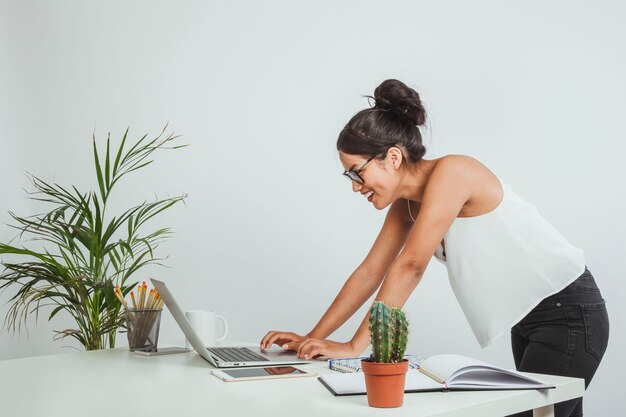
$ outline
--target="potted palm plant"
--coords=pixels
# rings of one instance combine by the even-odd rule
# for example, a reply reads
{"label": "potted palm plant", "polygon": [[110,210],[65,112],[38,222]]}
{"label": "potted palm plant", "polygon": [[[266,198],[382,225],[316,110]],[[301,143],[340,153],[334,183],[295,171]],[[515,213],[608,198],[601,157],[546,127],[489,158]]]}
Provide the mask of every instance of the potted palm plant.
{"label": "potted palm plant", "polygon": [[11,331],[19,331],[29,315],[34,312],[37,316],[45,307],[49,312],[48,321],[60,312],[68,313],[76,323],[74,328],[56,331],[55,340],[71,337],[76,339],[87,351],[114,347],[117,328],[125,326],[125,319],[120,302],[114,294],[118,285],[125,296],[138,281],[134,278],[141,268],[161,261],[154,252],[158,245],[172,233],[168,227],[145,232],[146,222],[183,200],[185,195],[141,203],[112,216],[108,210],[114,188],[126,176],[151,164],[153,153],[161,149],[176,149],[185,145],[173,145],[178,136],[165,133],[167,127],[153,140],[145,135],[131,145],[127,144],[128,128],[117,149],[111,149],[110,134],[106,141],[106,153],[99,153],[94,135],[93,142],[93,153],[97,190],[82,192],[74,186],[65,187],[53,182],[45,181],[33,175],[28,175],[34,189],[28,196],[51,207],[46,213],[25,217],[10,213],[15,223],[13,227],[19,231],[17,244],[0,243],[0,262],[4,269],[0,274],[0,293],[10,288],[17,290],[10,299],[11,305],[3,323]]}
{"label": "potted palm plant", "polygon": [[391,308],[383,302],[375,302],[370,310],[369,326],[372,349],[370,358],[362,360],[362,367],[365,377],[368,404],[373,407],[389,408],[402,406],[403,402],[406,373],[408,369],[408,360],[404,356],[408,340],[408,324],[404,312],[399,308]]}

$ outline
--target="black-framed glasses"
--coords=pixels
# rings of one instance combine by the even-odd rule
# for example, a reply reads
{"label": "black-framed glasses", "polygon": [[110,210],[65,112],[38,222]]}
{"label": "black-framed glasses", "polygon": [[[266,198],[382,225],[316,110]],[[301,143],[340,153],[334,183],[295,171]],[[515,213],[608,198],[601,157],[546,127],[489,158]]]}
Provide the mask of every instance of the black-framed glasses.
{"label": "black-framed glasses", "polygon": [[359,184],[364,184],[364,179],[360,176],[360,172],[362,172],[368,163],[375,158],[378,154],[372,156],[368,159],[356,169],[351,169],[343,172],[343,175],[349,179],[351,181],[355,182]]}

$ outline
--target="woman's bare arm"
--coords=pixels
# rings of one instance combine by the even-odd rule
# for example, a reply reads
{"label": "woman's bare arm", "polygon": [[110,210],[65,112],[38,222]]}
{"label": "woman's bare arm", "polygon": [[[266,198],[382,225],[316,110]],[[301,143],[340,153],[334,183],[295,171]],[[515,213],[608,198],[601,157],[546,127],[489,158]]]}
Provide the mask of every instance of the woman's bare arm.
{"label": "woman's bare arm", "polygon": [[[474,186],[472,177],[467,174],[468,170],[451,159],[439,165],[438,169],[433,172],[424,193],[421,207],[415,223],[409,234],[404,248],[394,261],[377,295],[375,300],[383,301],[389,305],[403,307],[408,298],[419,283],[428,264],[437,246],[441,241],[462,208],[472,195]],[[369,346],[368,312],[349,344],[358,355]]]}
{"label": "woman's bare arm", "polygon": [[273,331],[267,333],[263,338],[260,345],[263,350],[275,343],[287,349],[297,349],[301,341],[307,338],[325,339],[349,319],[378,288],[391,265],[404,245],[412,224],[409,218],[406,200],[399,200],[390,207],[382,228],[370,251],[364,260],[350,276],[330,306],[314,328],[304,338],[294,333]]}
{"label": "woman's bare arm", "polygon": [[350,276],[330,306],[320,320],[307,337],[318,339],[325,339],[350,318],[373,294],[379,287],[385,275],[404,245],[411,227],[408,217],[406,200],[399,200],[390,207],[382,228],[370,251],[364,260]]}

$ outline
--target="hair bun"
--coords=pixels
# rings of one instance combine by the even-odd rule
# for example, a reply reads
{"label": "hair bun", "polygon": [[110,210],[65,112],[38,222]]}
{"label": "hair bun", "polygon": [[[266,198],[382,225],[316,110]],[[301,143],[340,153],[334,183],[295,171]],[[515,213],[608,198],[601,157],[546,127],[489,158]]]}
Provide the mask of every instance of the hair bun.
{"label": "hair bun", "polygon": [[375,107],[386,111],[390,111],[400,117],[406,118],[414,125],[421,126],[425,124],[426,118],[426,113],[419,96],[417,92],[400,81],[395,79],[390,79],[383,81],[374,91]]}

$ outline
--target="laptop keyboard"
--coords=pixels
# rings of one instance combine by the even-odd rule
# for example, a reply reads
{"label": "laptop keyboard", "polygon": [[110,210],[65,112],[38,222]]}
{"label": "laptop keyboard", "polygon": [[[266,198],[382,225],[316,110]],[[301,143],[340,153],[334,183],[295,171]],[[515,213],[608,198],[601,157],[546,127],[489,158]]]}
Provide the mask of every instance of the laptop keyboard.
{"label": "laptop keyboard", "polygon": [[227,362],[251,362],[268,361],[270,360],[255,353],[248,348],[232,347],[226,347],[218,348],[212,347],[214,348],[207,348],[209,352],[216,356],[221,360]]}

